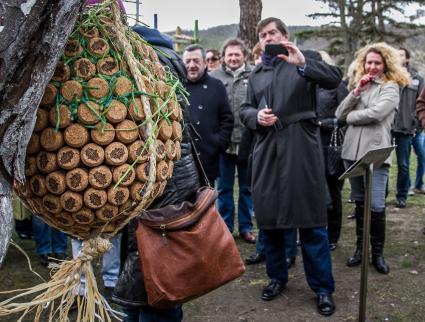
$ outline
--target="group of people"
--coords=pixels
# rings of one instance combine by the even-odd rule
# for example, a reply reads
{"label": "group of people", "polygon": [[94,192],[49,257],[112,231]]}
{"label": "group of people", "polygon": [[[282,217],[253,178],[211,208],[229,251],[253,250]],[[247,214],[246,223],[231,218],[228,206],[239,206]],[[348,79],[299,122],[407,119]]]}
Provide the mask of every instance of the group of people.
{"label": "group of people", "polygon": [[[185,125],[180,160],[175,163],[174,172],[163,194],[151,207],[159,208],[169,204],[178,204],[202,184],[200,170],[195,161],[199,158],[209,182],[215,185],[219,193],[217,206],[229,230],[234,231],[234,216],[238,215],[238,233],[245,242],[256,244],[256,253],[246,259],[247,265],[265,261],[269,282],[262,291],[261,300],[272,301],[285,290],[288,282],[288,269],[294,264],[298,239],[301,247],[305,274],[308,285],[317,295],[317,308],[319,313],[326,316],[332,315],[336,308],[332,295],[335,289],[331,253],[336,248],[340,236],[342,211],[340,173],[330,170],[328,164],[328,148],[335,130],[343,129],[345,133],[341,157],[346,169],[369,150],[392,145],[393,136],[397,143],[397,162],[398,166],[397,191],[398,206],[403,207],[408,195],[410,179],[408,174],[410,147],[425,127],[425,92],[422,79],[408,66],[409,52],[405,49],[398,50],[384,43],[369,44],[358,51],[349,81],[343,81],[341,71],[334,65],[327,54],[309,50],[301,51],[290,39],[289,29],[279,18],[266,18],[257,25],[258,44],[253,50],[255,66],[250,63],[248,49],[238,37],[226,40],[221,51],[207,50],[198,44],[187,46],[181,58],[174,52],[171,40],[156,30],[138,26],[133,29],[153,45],[161,61],[184,83],[189,94],[189,107],[182,102]],[[181,305],[169,310],[148,307],[135,239],[136,222],[131,222],[123,232],[120,261],[121,271],[112,284],[105,283],[105,287],[115,287],[111,300],[123,306],[126,322],[181,321],[183,314]],[[372,250],[372,262],[378,272],[387,274],[390,269],[383,256],[385,237],[385,202],[391,158],[374,171],[372,182],[372,206],[370,238]],[[347,266],[359,265],[362,260],[363,219],[365,192],[363,177],[351,178],[351,198],[355,203],[356,232],[357,240],[354,255],[348,259]],[[275,55],[267,50],[269,44],[281,45],[288,53]],[[254,212],[259,232],[258,238],[254,235],[252,219]],[[424,191],[421,177],[415,181],[416,192]],[[79,243],[73,242],[73,251],[78,252]],[[237,212],[235,208],[234,196],[237,191]],[[239,188],[235,191],[235,177]]]}

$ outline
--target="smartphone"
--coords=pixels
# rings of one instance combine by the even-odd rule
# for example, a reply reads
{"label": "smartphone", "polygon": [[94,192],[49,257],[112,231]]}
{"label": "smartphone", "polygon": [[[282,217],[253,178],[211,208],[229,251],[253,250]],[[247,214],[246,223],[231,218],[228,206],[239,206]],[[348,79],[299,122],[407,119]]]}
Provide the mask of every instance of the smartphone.
{"label": "smartphone", "polygon": [[276,56],[282,54],[288,56],[289,54],[287,48],[286,48],[280,44],[266,44],[265,47],[265,53],[269,54],[267,55]]}

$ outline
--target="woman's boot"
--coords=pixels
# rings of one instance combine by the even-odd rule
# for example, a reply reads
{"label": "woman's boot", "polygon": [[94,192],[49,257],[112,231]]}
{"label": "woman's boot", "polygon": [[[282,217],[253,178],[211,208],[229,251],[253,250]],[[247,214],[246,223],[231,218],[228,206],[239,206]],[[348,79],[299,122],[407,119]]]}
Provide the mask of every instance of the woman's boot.
{"label": "woman's boot", "polygon": [[371,212],[371,224],[370,237],[372,252],[372,263],[375,267],[377,271],[383,274],[388,274],[390,270],[389,265],[385,261],[383,255],[385,237],[386,221],[385,210],[381,212]]}
{"label": "woman's boot", "polygon": [[362,256],[363,234],[363,213],[364,211],[363,202],[360,202],[356,201],[355,215],[356,217],[356,235],[357,239],[356,244],[356,249],[354,255],[348,259],[346,264],[348,267],[352,267],[356,266],[360,264],[362,260]]}

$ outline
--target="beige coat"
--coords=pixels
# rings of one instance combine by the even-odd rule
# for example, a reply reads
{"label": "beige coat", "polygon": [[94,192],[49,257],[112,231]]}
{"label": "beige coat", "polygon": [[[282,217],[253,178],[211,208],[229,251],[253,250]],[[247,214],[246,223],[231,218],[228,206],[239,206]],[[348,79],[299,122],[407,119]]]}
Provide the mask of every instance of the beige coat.
{"label": "beige coat", "polygon": [[[343,100],[337,109],[335,114],[338,119],[345,120],[348,125],[342,149],[342,158],[348,160],[355,161],[359,159],[369,150],[384,147],[391,146],[391,128],[394,118],[395,113],[399,103],[399,88],[397,84],[393,82],[382,83],[379,79],[371,82],[369,86],[359,97],[355,97],[352,92]],[[391,156],[384,162],[391,165]]]}

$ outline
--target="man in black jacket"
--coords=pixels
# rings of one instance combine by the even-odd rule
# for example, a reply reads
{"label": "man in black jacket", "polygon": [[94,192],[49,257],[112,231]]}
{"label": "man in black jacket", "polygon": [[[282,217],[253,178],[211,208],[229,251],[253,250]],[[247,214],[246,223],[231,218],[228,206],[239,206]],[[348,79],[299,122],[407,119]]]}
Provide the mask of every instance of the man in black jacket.
{"label": "man in black jacket", "polygon": [[[254,131],[256,138],[252,156],[252,192],[256,217],[259,228],[263,229],[265,242],[266,269],[271,282],[263,289],[262,300],[272,300],[284,290],[288,281],[288,274],[285,256],[284,238],[288,229],[299,228],[306,279],[310,287],[317,295],[318,312],[323,315],[330,315],[334,313],[335,307],[332,297],[334,286],[331,259],[326,228],[327,223],[326,208],[324,160],[322,155],[319,130],[316,119],[316,85],[329,89],[336,88],[342,79],[338,69],[321,61],[319,53],[308,51],[302,52],[290,41],[287,27],[278,18],[268,18],[260,21],[257,28],[260,44],[265,53],[262,57],[262,62],[256,66],[250,75],[246,99],[241,108],[241,119],[245,126]],[[266,44],[279,44],[287,49],[288,55],[283,54],[275,56],[267,53]]]}
{"label": "man in black jacket", "polygon": [[193,126],[192,128],[195,145],[207,176],[212,184],[218,175],[219,171],[219,154],[227,149],[233,128],[233,119],[225,87],[220,80],[210,77],[207,72],[206,55],[204,48],[199,45],[190,45],[185,50],[183,54],[183,59],[187,72],[187,90],[190,94],[189,99],[190,104],[189,109],[190,120]]}

